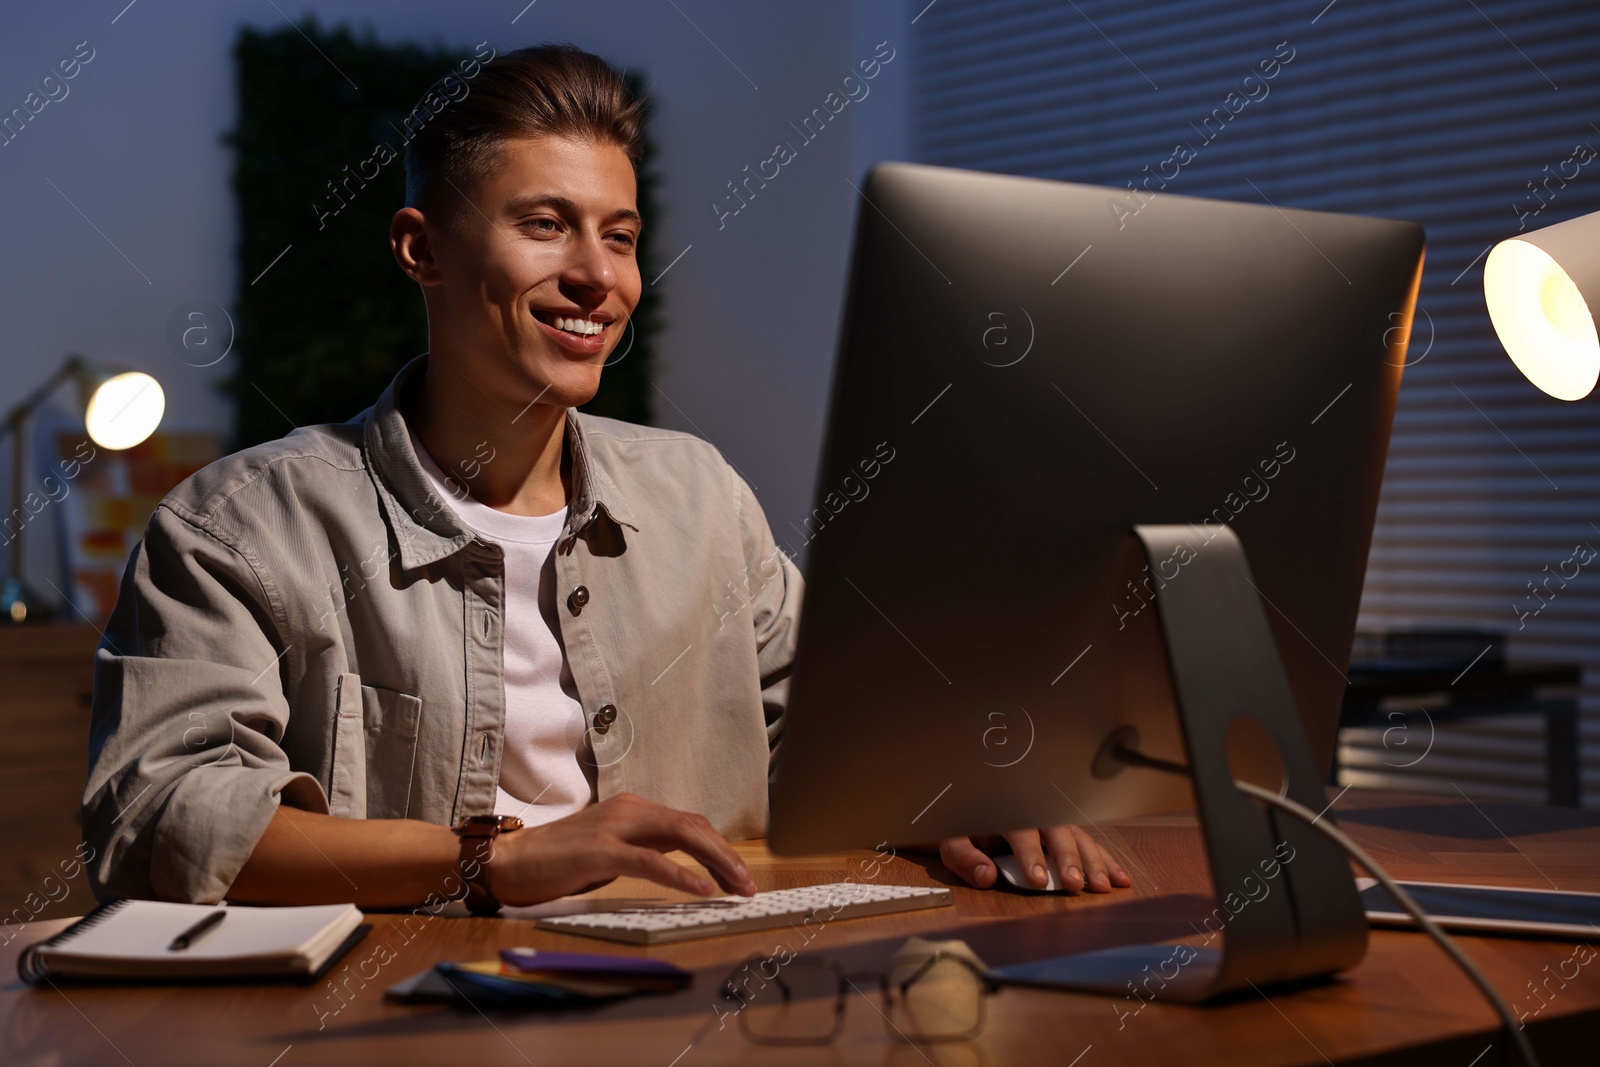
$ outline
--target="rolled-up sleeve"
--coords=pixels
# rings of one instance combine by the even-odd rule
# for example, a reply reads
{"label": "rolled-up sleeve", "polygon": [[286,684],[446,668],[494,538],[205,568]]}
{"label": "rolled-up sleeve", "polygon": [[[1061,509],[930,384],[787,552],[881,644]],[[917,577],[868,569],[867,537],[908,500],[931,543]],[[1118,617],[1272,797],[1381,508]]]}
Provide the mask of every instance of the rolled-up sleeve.
{"label": "rolled-up sleeve", "polygon": [[765,720],[769,747],[769,779],[776,769],[777,753],[783,732],[804,581],[792,560],[776,544],[764,513],[748,484],[735,472],[742,540],[749,588]]}
{"label": "rolled-up sleeve", "polygon": [[87,868],[97,897],[130,897],[213,903],[223,898],[283,799],[299,807],[326,813],[326,796],[315,776],[292,770],[280,744],[290,717],[281,674],[287,652],[272,585],[249,556],[164,504],[157,508],[125,569],[116,606],[96,653],[88,777],[82,808],[83,832],[93,857]]}

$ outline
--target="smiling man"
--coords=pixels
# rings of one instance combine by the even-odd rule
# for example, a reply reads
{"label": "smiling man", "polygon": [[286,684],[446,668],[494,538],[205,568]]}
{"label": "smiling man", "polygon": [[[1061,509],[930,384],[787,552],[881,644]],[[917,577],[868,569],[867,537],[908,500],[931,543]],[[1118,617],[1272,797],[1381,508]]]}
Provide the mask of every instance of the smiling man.
{"label": "smiling man", "polygon": [[[407,147],[407,204],[391,221],[391,250],[426,300],[430,351],[406,364],[373,406],[346,423],[311,426],[209,465],[163,499],[131,559],[97,659],[90,775],[82,812],[100,896],[405,907],[463,893],[476,911],[548,900],[630,874],[703,895],[716,886],[664,854],[682,849],[730,893],[755,891],[728,839],[763,835],[772,762],[780,740],[802,579],[776,545],[751,489],[711,445],[693,436],[581,414],[641,295],[635,194],[642,107],[607,63],[567,45],[510,52],[484,65],[469,94],[437,115]],[[1004,835],[1040,885],[1049,861],[1070,887],[1103,891],[1128,880],[1097,844],[1070,827]],[[974,885],[994,884],[990,841],[944,842],[944,861]],[[727,589],[747,589],[749,604],[729,619]]]}

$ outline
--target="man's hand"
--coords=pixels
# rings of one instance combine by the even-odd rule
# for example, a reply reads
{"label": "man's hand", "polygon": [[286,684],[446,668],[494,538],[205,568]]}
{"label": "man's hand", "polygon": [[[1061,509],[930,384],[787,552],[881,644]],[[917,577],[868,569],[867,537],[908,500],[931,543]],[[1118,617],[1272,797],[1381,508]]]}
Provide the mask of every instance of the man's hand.
{"label": "man's hand", "polygon": [[711,881],[666,858],[663,853],[681,849],[705,866],[725,891],[750,896],[757,891],[747,869],[730,845],[702,815],[686,813],[624,793],[599,801],[570,816],[542,825],[520,830],[497,837],[489,870],[490,888],[497,899],[508,906],[533,904],[598,887],[622,875],[641,877],[677,889],[707,897],[717,890]]}
{"label": "man's hand", "polygon": [[1071,891],[1109,892],[1113,886],[1124,888],[1131,886],[1131,879],[1103,847],[1085,831],[1073,824],[1037,829],[1030,829],[980,837],[961,837],[946,839],[939,844],[939,856],[947,868],[970,884],[979,888],[991,888],[999,876],[992,857],[1010,851],[1016,855],[1030,884],[1039,889],[1048,885],[1048,865],[1054,865],[1058,884]]}
{"label": "man's hand", "polygon": [[[408,819],[349,819],[281,805],[226,895],[233,902],[281,905],[353,902],[368,910],[414,908],[460,888],[457,867],[461,843],[449,827]],[[703,896],[716,892],[713,883],[662,855],[680,849],[702,863],[726,891],[751,896],[756,888],[734,850],[704,817],[653,804],[631,794],[619,794],[552,823],[503,834],[495,840],[489,871],[490,889],[504,905],[528,905],[595,888],[623,875],[633,875]]]}

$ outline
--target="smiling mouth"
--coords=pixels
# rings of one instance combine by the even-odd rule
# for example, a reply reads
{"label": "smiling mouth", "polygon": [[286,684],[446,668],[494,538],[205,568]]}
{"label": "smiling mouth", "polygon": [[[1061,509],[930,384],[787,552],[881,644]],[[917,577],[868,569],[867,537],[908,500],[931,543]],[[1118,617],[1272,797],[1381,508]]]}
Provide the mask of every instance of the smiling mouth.
{"label": "smiling mouth", "polygon": [[552,328],[571,335],[575,338],[590,338],[602,336],[611,323],[587,317],[562,316],[549,312],[535,310],[531,313],[539,321]]}

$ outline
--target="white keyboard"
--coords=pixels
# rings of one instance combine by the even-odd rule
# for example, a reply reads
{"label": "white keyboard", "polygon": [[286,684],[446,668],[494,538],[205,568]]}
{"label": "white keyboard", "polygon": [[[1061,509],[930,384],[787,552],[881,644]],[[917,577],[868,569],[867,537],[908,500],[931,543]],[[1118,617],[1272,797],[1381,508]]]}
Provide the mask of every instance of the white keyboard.
{"label": "white keyboard", "polygon": [[820,922],[941,906],[953,903],[949,888],[882,885],[845,882],[757,893],[752,897],[734,896],[538,919],[537,926],[554,931],[632,943],[656,943],[723,935],[802,923],[811,917]]}

